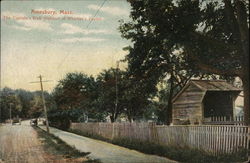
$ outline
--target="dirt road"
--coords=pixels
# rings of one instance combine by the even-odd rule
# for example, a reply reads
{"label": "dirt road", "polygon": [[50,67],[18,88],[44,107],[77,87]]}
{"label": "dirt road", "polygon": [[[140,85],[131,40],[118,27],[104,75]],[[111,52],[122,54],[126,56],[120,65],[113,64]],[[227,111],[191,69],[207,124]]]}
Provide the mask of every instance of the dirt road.
{"label": "dirt road", "polygon": [[37,135],[37,132],[30,126],[29,121],[25,121],[20,125],[9,125],[11,124],[0,125],[0,163],[62,163],[81,162],[82,159],[76,160],[78,159],[70,159],[68,158],[66,159],[61,156],[52,154],[47,151],[45,151],[41,142]]}
{"label": "dirt road", "polygon": [[36,131],[28,124],[30,123],[22,123],[22,125],[12,125],[8,124],[0,126],[0,160],[2,160],[7,163],[7,162],[16,163],[28,162],[30,163],[39,162],[43,163],[48,162],[52,162],[52,159],[46,153],[43,149],[42,145],[38,138],[37,137]]}
{"label": "dirt road", "polygon": [[[59,130],[54,128],[50,128],[50,132],[55,135],[57,136],[70,145],[74,146],[77,149],[81,151],[87,151],[92,152],[88,156],[93,159],[99,159],[101,162],[106,163],[176,163],[176,162],[163,157],[155,156],[157,155],[152,155],[144,154],[140,152],[115,145],[101,141],[81,136],[71,133]],[[44,125],[42,128],[45,129]]]}

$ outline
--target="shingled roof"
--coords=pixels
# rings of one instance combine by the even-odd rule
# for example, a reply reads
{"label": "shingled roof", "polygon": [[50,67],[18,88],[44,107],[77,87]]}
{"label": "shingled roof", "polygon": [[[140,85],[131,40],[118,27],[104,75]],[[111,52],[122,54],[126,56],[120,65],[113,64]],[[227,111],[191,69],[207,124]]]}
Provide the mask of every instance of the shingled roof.
{"label": "shingled roof", "polygon": [[181,91],[180,91],[173,97],[172,102],[174,102],[182,93],[183,92],[192,84],[196,86],[201,89],[201,91],[207,92],[208,91],[232,91],[241,92],[242,90],[242,89],[235,87],[231,84],[225,81],[221,80],[190,80],[182,89]]}
{"label": "shingled roof", "polygon": [[191,80],[195,85],[204,90],[211,91],[242,91],[242,89],[235,87],[231,84],[225,81],[221,80]]}

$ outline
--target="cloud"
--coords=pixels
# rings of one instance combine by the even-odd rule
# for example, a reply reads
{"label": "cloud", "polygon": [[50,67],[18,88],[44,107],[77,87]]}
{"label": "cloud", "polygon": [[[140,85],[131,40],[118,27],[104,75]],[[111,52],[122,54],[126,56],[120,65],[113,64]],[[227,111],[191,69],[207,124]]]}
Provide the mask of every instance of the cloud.
{"label": "cloud", "polygon": [[11,17],[18,25],[12,25],[11,27],[16,29],[28,31],[29,30],[33,30],[37,29],[38,30],[50,31],[54,30],[52,29],[50,24],[41,20],[37,20],[29,19],[30,18],[26,15],[27,14],[14,12],[6,11],[2,13],[2,17],[5,16]]}
{"label": "cloud", "polygon": [[84,29],[78,26],[73,25],[68,23],[62,23],[61,25],[62,31],[59,33],[70,34],[81,33],[86,35],[89,34],[108,34],[112,33],[111,31],[103,30],[99,30],[95,29],[97,30],[91,29]]}
{"label": "cloud", "polygon": [[62,39],[58,40],[61,42],[68,43],[83,42],[98,42],[105,41],[105,39],[99,38],[85,37],[80,38],[74,37],[75,38],[70,38]]}
{"label": "cloud", "polygon": [[7,11],[5,11],[1,13],[2,17],[5,16],[14,17],[12,16],[21,17],[25,17],[27,16],[23,13],[13,12]]}
{"label": "cloud", "polygon": [[21,30],[28,31],[32,29],[30,28],[29,28],[22,26],[20,26],[14,25],[10,27]]}
{"label": "cloud", "polygon": [[92,14],[73,14],[69,16],[76,17],[89,18],[93,17],[92,16]]}
{"label": "cloud", "polygon": [[41,20],[17,20],[17,21],[21,26],[22,24],[24,28],[27,28],[41,30],[48,31],[52,31],[51,25],[48,23]]}
{"label": "cloud", "polygon": [[127,16],[129,15],[129,11],[126,10],[119,7],[102,7],[101,9],[100,6],[96,5],[88,5],[88,9],[97,10],[99,10],[99,8],[100,8],[100,12],[101,11],[112,15],[123,15]]}

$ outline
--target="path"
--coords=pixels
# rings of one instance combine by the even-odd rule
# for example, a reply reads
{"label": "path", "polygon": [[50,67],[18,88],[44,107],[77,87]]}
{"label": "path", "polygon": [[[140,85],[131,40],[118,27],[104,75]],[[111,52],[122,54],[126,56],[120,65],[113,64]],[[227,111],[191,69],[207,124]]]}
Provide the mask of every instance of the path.
{"label": "path", "polygon": [[[81,151],[86,152],[86,151],[91,152],[88,156],[93,159],[99,159],[101,162],[106,163],[176,163],[176,162],[163,157],[155,156],[157,155],[152,155],[144,154],[140,152],[115,145],[101,141],[81,136],[71,133],[60,130],[54,128],[50,128],[50,132],[56,136],[57,136],[70,145],[75,146],[75,148]],[[39,126],[42,128],[45,130],[45,126]]]}
{"label": "path", "polygon": [[5,162],[3,163],[20,163],[25,162],[32,163],[36,162],[43,163],[52,162],[52,160],[50,156],[45,153],[47,152],[44,151],[41,143],[37,137],[37,134],[35,130],[27,123],[22,123],[22,125],[18,125],[18,124],[15,125],[7,124],[0,126],[0,160]]}
{"label": "path", "polygon": [[67,158],[68,159],[66,159],[61,156],[57,155],[53,155],[44,150],[43,146],[39,138],[38,137],[37,132],[30,126],[29,121],[25,121],[20,125],[17,124],[15,125],[8,124],[0,125],[0,163],[65,163],[78,162],[82,162],[80,158],[80,160],[74,159],[75,160]]}

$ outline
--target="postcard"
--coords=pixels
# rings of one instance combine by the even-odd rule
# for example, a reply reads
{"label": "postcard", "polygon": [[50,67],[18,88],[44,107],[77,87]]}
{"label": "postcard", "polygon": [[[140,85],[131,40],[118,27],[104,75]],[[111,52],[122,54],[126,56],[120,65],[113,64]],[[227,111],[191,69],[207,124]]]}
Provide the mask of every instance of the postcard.
{"label": "postcard", "polygon": [[52,0],[3,0],[1,4],[1,45],[0,68],[0,163],[45,163],[49,162],[68,163],[74,162],[113,163],[157,163],[192,162],[249,162],[249,143],[250,139],[249,116],[249,40],[249,3],[242,0],[216,0],[212,1],[174,0]]}

